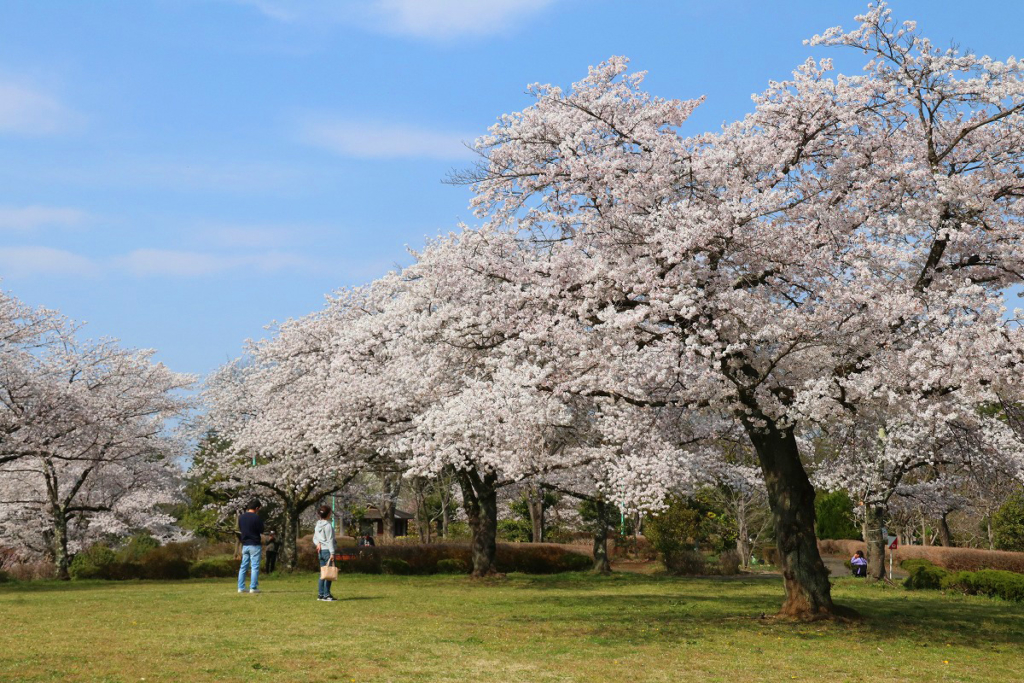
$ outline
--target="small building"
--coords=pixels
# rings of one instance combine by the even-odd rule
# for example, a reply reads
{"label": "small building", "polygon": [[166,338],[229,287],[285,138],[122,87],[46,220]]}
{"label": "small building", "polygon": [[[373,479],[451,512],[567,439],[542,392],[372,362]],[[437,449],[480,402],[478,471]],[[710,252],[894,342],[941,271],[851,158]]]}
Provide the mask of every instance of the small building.
{"label": "small building", "polygon": [[[384,522],[382,513],[375,507],[371,506],[367,508],[360,521],[360,534],[369,534],[373,536],[382,536],[384,531]],[[408,536],[409,520],[414,519],[415,515],[396,509],[394,515],[395,536]]]}

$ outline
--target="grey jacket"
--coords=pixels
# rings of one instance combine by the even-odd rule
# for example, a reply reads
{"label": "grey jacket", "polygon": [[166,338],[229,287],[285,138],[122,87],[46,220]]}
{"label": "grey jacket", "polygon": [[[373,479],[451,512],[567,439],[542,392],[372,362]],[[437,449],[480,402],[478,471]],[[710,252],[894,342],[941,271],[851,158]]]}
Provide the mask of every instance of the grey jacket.
{"label": "grey jacket", "polygon": [[333,527],[329,521],[320,519],[316,522],[312,541],[315,546],[319,545],[322,550],[327,550],[334,554],[335,550],[335,539]]}

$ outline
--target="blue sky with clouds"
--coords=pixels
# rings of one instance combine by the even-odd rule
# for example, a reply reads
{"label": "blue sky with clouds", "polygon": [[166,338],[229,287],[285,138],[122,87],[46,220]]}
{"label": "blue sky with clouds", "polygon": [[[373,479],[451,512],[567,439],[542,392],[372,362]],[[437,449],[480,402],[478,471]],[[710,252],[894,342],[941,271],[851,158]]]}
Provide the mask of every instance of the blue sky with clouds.
{"label": "blue sky with clouds", "polygon": [[[0,286],[31,304],[50,306],[88,324],[89,336],[116,336],[133,346],[159,349],[158,357],[176,370],[204,373],[239,353],[244,338],[261,336],[268,321],[303,315],[321,306],[323,294],[341,286],[363,283],[410,259],[405,248],[471,219],[468,189],[441,184],[447,172],[470,164],[468,144],[501,114],[530,104],[523,91],[530,82],[571,83],[608,55],[629,55],[635,68],[649,71],[648,89],[666,97],[709,97],[687,125],[694,131],[713,128],[750,110],[750,94],[783,77],[808,56],[824,54],[801,45],[803,39],[836,24],[850,25],[866,3],[857,1],[502,0],[0,0]],[[1001,58],[1024,55],[1024,2],[1005,0],[961,3],[896,1],[897,17],[916,19],[929,37]],[[842,71],[860,70],[862,55],[831,51]]]}

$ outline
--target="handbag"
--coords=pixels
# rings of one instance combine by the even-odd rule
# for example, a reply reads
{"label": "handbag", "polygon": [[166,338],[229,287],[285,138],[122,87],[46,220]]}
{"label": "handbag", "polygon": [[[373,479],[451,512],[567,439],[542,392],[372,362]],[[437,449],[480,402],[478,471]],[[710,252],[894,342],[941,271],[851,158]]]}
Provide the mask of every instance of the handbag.
{"label": "handbag", "polygon": [[338,579],[338,569],[334,562],[334,553],[331,553],[331,556],[326,565],[320,567],[320,576],[321,580],[334,581]]}

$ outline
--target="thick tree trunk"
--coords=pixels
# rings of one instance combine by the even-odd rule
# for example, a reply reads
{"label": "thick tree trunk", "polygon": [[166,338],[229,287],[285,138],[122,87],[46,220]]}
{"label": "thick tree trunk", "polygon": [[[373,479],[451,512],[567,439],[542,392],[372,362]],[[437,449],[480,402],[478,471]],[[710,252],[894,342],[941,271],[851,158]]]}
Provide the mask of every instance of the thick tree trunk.
{"label": "thick tree trunk", "polygon": [[279,561],[280,566],[286,570],[291,571],[296,570],[298,563],[298,531],[300,511],[294,502],[284,501],[282,508],[282,527],[280,539],[281,547]]}
{"label": "thick tree trunk", "polygon": [[393,541],[395,537],[395,511],[398,498],[400,493],[401,481],[401,475],[396,473],[384,473],[382,480],[383,489],[382,494],[382,507],[381,511],[382,517],[383,534],[383,539],[385,543]]}
{"label": "thick tree trunk", "polygon": [[68,551],[68,528],[67,517],[63,509],[59,508],[53,511],[52,520],[53,526],[52,549],[54,561],[55,577],[60,580],[70,580],[69,569],[70,559]]}
{"label": "thick tree trunk", "polygon": [[885,510],[884,506],[867,503],[865,507],[864,539],[867,547],[867,578],[874,580],[883,580],[885,576],[885,557],[886,539],[883,535],[882,527],[884,522]]}
{"label": "thick tree trunk", "polygon": [[527,491],[527,501],[532,524],[532,542],[537,543],[543,542],[544,522],[544,510],[543,499],[544,495],[542,490],[535,486],[530,486]]}
{"label": "thick tree trunk", "polygon": [[416,518],[418,535],[421,543],[428,544],[431,542],[430,533],[430,519],[426,504],[426,488],[427,484],[425,479],[421,477],[417,477],[412,483],[416,505]]}
{"label": "thick tree trunk", "polygon": [[607,574],[611,573],[611,566],[608,554],[608,537],[607,504],[600,501],[595,501],[597,515],[593,535],[593,557],[594,561],[593,572],[600,574]]}
{"label": "thick tree trunk", "polygon": [[495,567],[497,515],[496,489],[497,477],[492,473],[486,473],[482,477],[474,470],[459,472],[459,480],[462,490],[465,509],[472,534],[471,547],[473,568],[471,576],[482,577],[497,573]]}
{"label": "thick tree trunk", "polygon": [[801,462],[798,447],[792,428],[780,429],[773,421],[762,414],[741,415],[745,428],[757,453],[767,487],[786,593],[786,599],[780,611],[781,616],[805,619],[829,618],[850,611],[835,606],[831,597],[828,571],[822,561],[818,550],[815,529],[814,489]]}
{"label": "thick tree trunk", "polygon": [[944,511],[940,518],[939,529],[939,537],[941,545],[945,547],[952,547],[955,545],[953,539],[951,530],[948,523],[947,515]]}

